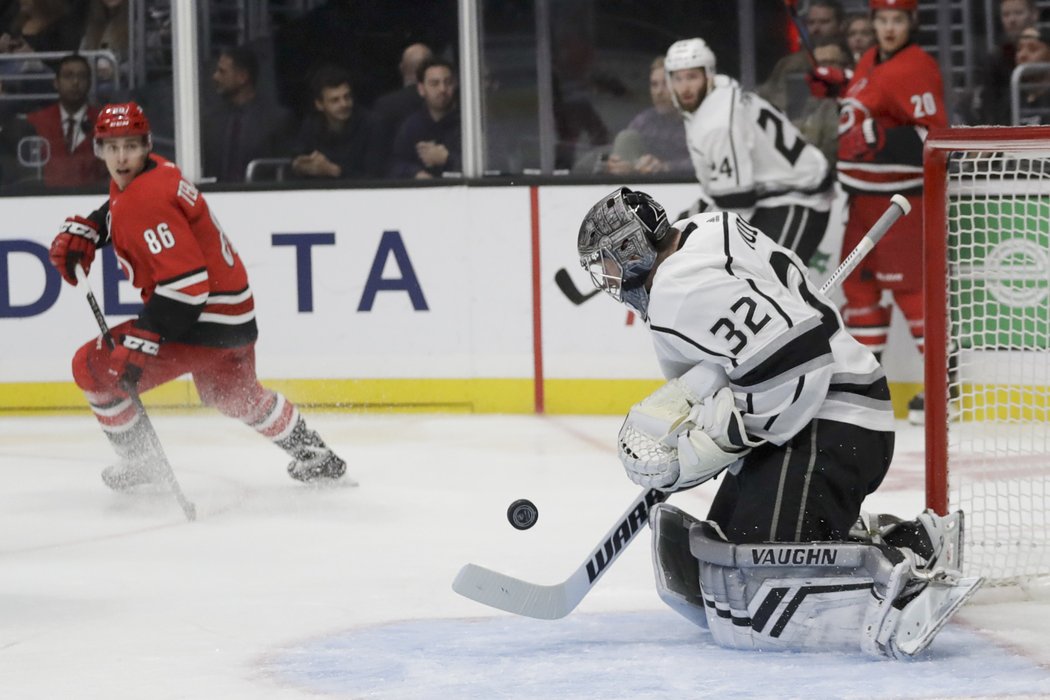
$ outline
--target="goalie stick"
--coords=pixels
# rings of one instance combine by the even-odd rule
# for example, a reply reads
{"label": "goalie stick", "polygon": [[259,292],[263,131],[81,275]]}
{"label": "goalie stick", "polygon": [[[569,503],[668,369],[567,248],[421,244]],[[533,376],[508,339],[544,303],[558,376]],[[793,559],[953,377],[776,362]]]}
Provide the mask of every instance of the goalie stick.
{"label": "goalie stick", "polygon": [[[170,488],[187,520],[193,522],[196,518],[196,509],[193,503],[189,501],[183,492],[146,411],[139,395],[134,386],[122,385],[122,389],[126,392],[135,406],[143,425],[153,456],[161,466],[163,478]],[[91,309],[107,347],[112,351],[115,346],[115,341],[99,305],[88,283],[85,270],[78,264],[74,266],[77,281]]]}
{"label": "goalie stick", "polygon": [[579,291],[572,281],[571,277],[566,269],[562,268],[555,273],[555,283],[570,302],[577,306],[582,304],[600,292],[602,290],[596,289],[585,294]]}
{"label": "goalie stick", "polygon": [[[560,619],[575,609],[609,567],[635,538],[648,521],[651,506],[666,500],[670,494],[650,487],[639,494],[592,551],[591,555],[564,581],[550,585],[536,584],[469,563],[462,567],[452,585],[454,591],[477,602],[515,614],[540,619]],[[911,207],[906,198],[898,194],[891,196],[891,205],[821,287],[821,293],[827,293],[851,272],[900,217],[909,214]]]}

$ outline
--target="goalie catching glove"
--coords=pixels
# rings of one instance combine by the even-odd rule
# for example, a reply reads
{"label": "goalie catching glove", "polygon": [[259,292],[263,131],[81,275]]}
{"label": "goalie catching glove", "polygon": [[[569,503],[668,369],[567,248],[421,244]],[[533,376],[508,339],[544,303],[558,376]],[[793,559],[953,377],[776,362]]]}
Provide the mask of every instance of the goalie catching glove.
{"label": "goalie catching glove", "polygon": [[763,442],[747,438],[742,417],[736,408],[732,391],[726,386],[701,399],[691,388],[685,377],[669,382],[631,409],[621,429],[618,442],[620,458],[630,479],[637,484],[666,491],[675,491],[693,487],[710,479],[747,454],[751,448]]}

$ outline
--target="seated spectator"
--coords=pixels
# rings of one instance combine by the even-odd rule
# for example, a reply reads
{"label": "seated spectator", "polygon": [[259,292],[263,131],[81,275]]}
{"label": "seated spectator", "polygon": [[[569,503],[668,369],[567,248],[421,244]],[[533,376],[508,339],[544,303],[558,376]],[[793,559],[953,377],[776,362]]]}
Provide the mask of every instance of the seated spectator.
{"label": "seated spectator", "polygon": [[999,14],[1004,34],[1003,40],[997,50],[987,57],[981,71],[968,113],[963,115],[965,121],[976,124],[1011,124],[1010,81],[1012,72],[1016,65],[1016,55],[1019,38],[1023,30],[1036,24],[1040,15],[1035,0],[1000,0]]}
{"label": "seated spectator", "polygon": [[[1020,113],[1018,123],[1025,125],[1041,125],[1050,124],[1050,72],[1038,69],[1024,73],[1020,87]],[[1017,40],[1015,57],[1018,66],[1036,63],[1050,63],[1050,30],[1032,26],[1022,31]]]}
{"label": "seated spectator", "polygon": [[618,133],[614,141],[612,152],[606,164],[607,173],[620,175],[631,174],[680,173],[692,175],[694,171],[687,147],[683,122],[672,102],[664,67],[664,57],[660,56],[653,61],[650,68],[649,89],[653,106],[634,117],[625,130]]}
{"label": "seated spectator", "polygon": [[241,182],[245,180],[247,164],[256,159],[274,157],[287,151],[285,140],[290,132],[291,126],[289,113],[274,102],[261,98],[257,92],[258,62],[254,53],[246,47],[221,50],[211,78],[220,102],[209,110],[201,126],[204,174],[215,177],[219,182]]}
{"label": "seated spectator", "polygon": [[[803,49],[784,56],[775,65],[768,79],[756,89],[756,93],[768,101],[792,119],[797,117],[808,92],[805,82],[805,76],[813,69],[807,51]],[[840,0],[810,0],[805,16],[805,24],[810,44],[814,46],[821,40],[839,40],[843,32],[844,11]]]}
{"label": "seated spectator", "polygon": [[394,177],[432,178],[460,171],[461,141],[460,118],[457,101],[455,72],[450,62],[440,58],[432,58],[421,65],[418,72],[418,91],[423,99],[423,106],[407,118],[401,126],[394,140],[390,173]]}
{"label": "seated spectator", "polygon": [[398,67],[402,80],[402,87],[379,97],[374,104],[372,112],[386,131],[386,146],[384,155],[388,154],[400,126],[409,115],[423,107],[422,97],[417,87],[418,80],[417,76],[420,66],[434,55],[428,46],[420,43],[416,43],[405,48]]}
{"label": "seated spectator", "polygon": [[341,68],[329,65],[318,68],[311,81],[311,85],[316,113],[305,120],[295,141],[293,151],[296,155],[292,162],[292,170],[298,176],[308,178],[357,178],[378,177],[382,171],[380,130],[371,115],[354,104],[349,74]]}
{"label": "seated spectator", "polygon": [[20,10],[6,33],[0,35],[0,53],[75,51],[80,38],[80,31],[67,0],[19,0]]}
{"label": "seated spectator", "polygon": [[34,109],[47,105],[47,99],[25,101],[30,93],[43,97],[51,90],[51,80],[25,77],[17,77],[26,74],[39,74],[57,70],[57,61],[40,62],[27,55],[36,52],[71,52],[76,50],[80,36],[80,29],[67,0],[17,0],[19,9],[12,22],[0,36],[0,76],[9,76],[3,80],[2,92],[25,95],[20,103],[21,109]]}
{"label": "seated spectator", "polygon": [[848,15],[846,22],[846,39],[851,58],[850,63],[855,65],[863,54],[876,43],[876,38],[870,15],[866,13]]}
{"label": "seated spectator", "polygon": [[[838,150],[839,105],[837,97],[811,95],[807,97],[799,115],[792,121],[806,140],[819,148],[824,154],[831,168],[836,166]],[[843,71],[852,68],[851,51],[842,39],[825,38],[818,41],[813,50],[817,66],[833,68]]]}
{"label": "seated spectator", "polygon": [[106,50],[113,53],[118,65],[105,58],[100,58],[95,61],[95,74],[98,85],[106,92],[112,92],[115,76],[118,72],[126,76],[129,66],[129,9],[128,0],[91,0],[88,8],[84,34],[80,44],[81,51],[93,51]]}
{"label": "seated spectator", "polygon": [[27,115],[27,121],[49,145],[49,158],[44,166],[43,175],[45,185],[49,187],[70,187],[104,183],[108,177],[103,161],[95,157],[92,138],[94,123],[98,114],[98,108],[88,104],[87,99],[91,84],[91,71],[86,58],[75,54],[61,58],[53,84],[59,97],[56,103]]}

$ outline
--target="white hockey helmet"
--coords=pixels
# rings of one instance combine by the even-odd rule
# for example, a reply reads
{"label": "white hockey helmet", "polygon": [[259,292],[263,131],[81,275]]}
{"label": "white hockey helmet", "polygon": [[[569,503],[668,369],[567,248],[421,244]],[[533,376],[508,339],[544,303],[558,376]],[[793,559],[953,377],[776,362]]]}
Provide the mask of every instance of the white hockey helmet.
{"label": "white hockey helmet", "polygon": [[705,69],[709,77],[714,76],[716,69],[716,59],[714,53],[703,39],[697,38],[691,38],[677,41],[669,47],[665,57],[665,70],[669,73],[673,71],[690,68],[701,68]]}
{"label": "white hockey helmet", "polygon": [[672,231],[664,209],[649,194],[620,187],[600,199],[585,216],[578,234],[578,252],[581,265],[589,273],[594,286],[635,310],[643,319],[647,319],[649,295],[645,283],[655,263],[658,252],[665,247]]}
{"label": "white hockey helmet", "polygon": [[678,70],[693,68],[700,68],[705,71],[706,83],[706,90],[704,94],[709,94],[714,87],[716,72],[716,59],[714,53],[703,39],[697,38],[691,38],[677,41],[669,47],[665,57],[664,68],[670,94],[676,108],[682,109],[671,83],[671,73]]}

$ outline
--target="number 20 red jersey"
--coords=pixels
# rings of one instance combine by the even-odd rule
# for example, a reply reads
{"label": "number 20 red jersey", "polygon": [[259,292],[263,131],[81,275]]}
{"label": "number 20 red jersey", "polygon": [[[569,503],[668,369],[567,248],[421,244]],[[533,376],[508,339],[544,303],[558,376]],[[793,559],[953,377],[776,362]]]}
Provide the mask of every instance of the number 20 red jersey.
{"label": "number 20 red jersey", "polygon": [[[840,105],[839,136],[857,127],[867,118],[871,118],[887,132],[903,127],[916,129],[919,137],[904,141],[911,144],[904,154],[899,148],[885,148],[877,153],[873,160],[861,162],[848,160],[840,151],[838,165],[839,180],[847,190],[872,194],[888,194],[920,190],[923,182],[922,161],[922,143],[929,128],[947,126],[947,116],[943,101],[943,89],[939,66],[931,56],[915,44],[909,44],[886,60],[878,61],[878,46],[870,48],[860,59]],[[892,142],[888,133],[887,143]]]}
{"label": "number 20 red jersey", "polygon": [[218,347],[234,347],[253,342],[257,336],[253,298],[244,265],[223,232],[198,189],[184,178],[176,165],[151,153],[145,169],[122,191],[112,182],[107,217],[101,209],[92,218],[106,218],[109,237],[122,267],[133,285],[140,290],[145,307],[135,325],[159,333],[164,340]]}

